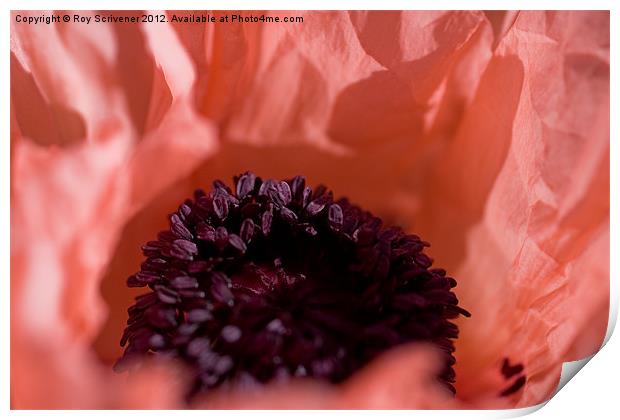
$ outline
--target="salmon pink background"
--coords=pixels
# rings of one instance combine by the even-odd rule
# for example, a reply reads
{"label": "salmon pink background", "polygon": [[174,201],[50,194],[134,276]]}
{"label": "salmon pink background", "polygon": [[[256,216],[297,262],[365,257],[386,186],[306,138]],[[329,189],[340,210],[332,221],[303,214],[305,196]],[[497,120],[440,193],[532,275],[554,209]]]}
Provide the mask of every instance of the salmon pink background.
{"label": "salmon pink background", "polygon": [[[196,188],[250,169],[267,178],[304,174],[311,184],[324,183],[369,210],[431,242],[430,256],[458,280],[457,295],[473,317],[460,322],[461,335],[456,345],[458,399],[448,399],[427,383],[433,367],[433,350],[409,346],[390,352],[339,387],[304,382],[282,389],[268,387],[258,395],[240,393],[210,396],[211,407],[415,408],[494,408],[531,406],[549,398],[556,389],[562,362],[582,358],[599,349],[607,326],[609,302],[609,12],[352,11],[264,12],[272,15],[305,17],[302,24],[25,25],[16,23],[14,17],[44,12],[14,12],[11,26],[11,399],[13,408],[93,408],[182,407],[172,368],[160,365],[129,378],[111,373],[110,365],[120,354],[118,343],[134,293],[123,284],[141,263],[140,246],[166,226],[166,215]],[[498,372],[504,357],[524,364],[528,380],[523,390],[506,399],[497,396],[508,384]]]}

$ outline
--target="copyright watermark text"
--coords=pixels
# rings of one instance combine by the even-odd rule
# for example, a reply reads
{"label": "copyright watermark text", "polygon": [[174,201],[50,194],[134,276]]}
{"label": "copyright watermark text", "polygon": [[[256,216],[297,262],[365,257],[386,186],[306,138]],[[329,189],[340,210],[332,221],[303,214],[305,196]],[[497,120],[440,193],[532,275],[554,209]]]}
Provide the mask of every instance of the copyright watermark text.
{"label": "copyright watermark text", "polygon": [[105,14],[67,13],[60,14],[54,13],[45,13],[34,15],[14,14],[15,23],[34,25],[45,25],[65,23],[90,24],[108,23],[123,24],[131,24],[144,23],[153,24],[170,22],[191,24],[196,23],[228,23],[232,24],[249,23],[304,23],[304,17],[300,15],[296,16],[292,15],[285,16],[265,14],[229,13],[210,14],[197,12],[197,13],[180,15],[173,13],[122,14],[116,13]]}

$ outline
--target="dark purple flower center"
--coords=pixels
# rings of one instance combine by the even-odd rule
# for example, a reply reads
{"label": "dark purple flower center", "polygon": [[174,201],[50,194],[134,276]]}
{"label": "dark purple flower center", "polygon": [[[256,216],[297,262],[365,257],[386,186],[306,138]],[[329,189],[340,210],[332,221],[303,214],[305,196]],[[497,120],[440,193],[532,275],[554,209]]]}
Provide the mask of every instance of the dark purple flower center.
{"label": "dark purple flower center", "polygon": [[197,191],[193,200],[186,200],[170,218],[170,228],[143,247],[145,258],[140,271],[128,279],[129,287],[149,287],[149,293],[139,296],[129,311],[129,320],[121,341],[126,351],[115,367],[121,369],[136,356],[153,355],[184,360],[193,372],[194,387],[190,395],[226,384],[261,383],[298,376],[308,376],[336,383],[341,382],[381,353],[399,344],[415,342],[431,342],[444,352],[444,368],[437,378],[454,392],[453,341],[458,335],[458,327],[448,320],[469,313],[460,307],[452,289],[457,283],[443,269],[431,268],[432,260],[422,251],[429,244],[397,227],[384,227],[380,219],[343,199],[334,202],[332,193],[322,185],[312,191],[299,176],[287,181],[262,180],[250,172],[235,178],[235,192],[218,180],[210,193]]}

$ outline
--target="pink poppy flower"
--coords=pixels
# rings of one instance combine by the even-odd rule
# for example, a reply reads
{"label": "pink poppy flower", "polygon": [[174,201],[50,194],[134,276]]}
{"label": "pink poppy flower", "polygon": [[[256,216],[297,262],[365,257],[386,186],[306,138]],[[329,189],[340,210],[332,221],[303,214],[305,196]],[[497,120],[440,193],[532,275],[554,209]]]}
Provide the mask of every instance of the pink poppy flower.
{"label": "pink poppy flower", "polygon": [[[609,12],[344,12],[264,12],[268,17],[303,17],[303,23],[182,23],[171,18],[200,15],[207,12],[166,12],[168,23],[27,25],[22,18],[74,12],[12,12],[11,30],[11,400],[13,408],[185,408],[185,364],[148,362],[131,375],[113,373],[112,366],[123,352],[118,343],[127,321],[127,310],[141,292],[126,287],[125,280],[141,269],[141,246],[169,227],[167,218],[194,190],[251,170],[265,178],[288,179],[302,173],[312,187],[322,183],[379,217],[431,243],[427,254],[457,280],[456,296],[472,317],[456,319],[460,332],[455,344],[456,397],[435,380],[444,360],[435,347],[413,343],[387,350],[337,384],[311,379],[296,379],[260,387],[221,387],[192,400],[191,407],[228,408],[503,408],[532,406],[554,395],[563,362],[584,358],[600,349],[607,326],[609,299]],[[139,12],[103,12],[100,16],[142,16]],[[231,12],[211,12],[217,19]]]}

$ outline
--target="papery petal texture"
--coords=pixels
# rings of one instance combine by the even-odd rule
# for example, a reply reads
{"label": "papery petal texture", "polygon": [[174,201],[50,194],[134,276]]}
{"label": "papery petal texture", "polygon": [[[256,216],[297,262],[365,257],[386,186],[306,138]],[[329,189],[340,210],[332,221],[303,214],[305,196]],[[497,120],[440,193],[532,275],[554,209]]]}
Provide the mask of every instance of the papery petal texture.
{"label": "papery petal texture", "polygon": [[[538,404],[554,395],[563,362],[594,354],[601,345],[607,326],[609,297],[609,13],[581,11],[480,12],[476,11],[264,11],[267,16],[303,16],[303,24],[240,24],[30,25],[11,23],[11,398],[13,408],[182,408],[178,367],[156,366],[125,379],[112,373],[109,365],[120,355],[119,338],[135,293],[124,289],[125,280],[140,267],[140,246],[166,226],[166,218],[195,189],[248,170],[281,180],[302,173],[313,186],[322,183],[384,219],[428,240],[436,263],[458,279],[457,296],[473,317],[458,322],[461,333],[456,343],[457,399],[447,397],[427,382],[435,358],[431,348],[405,347],[389,352],[339,386],[305,382],[256,390],[225,390],[206,397],[204,407],[229,408],[506,408]],[[499,396],[512,383],[500,374],[503,359],[524,364],[525,386],[509,396]],[[168,11],[166,17],[208,13],[203,11]],[[140,17],[142,12],[109,12]],[[216,18],[231,12],[215,11]]]}
{"label": "papery petal texture", "polygon": [[[98,362],[90,346],[105,319],[106,309],[100,293],[100,282],[124,225],[133,214],[160,191],[188,174],[194,166],[216,150],[214,127],[189,107],[187,95],[172,96],[170,106],[145,134],[144,121],[154,118],[146,114],[139,116],[130,110],[136,104],[141,111],[146,104],[157,110],[160,95],[152,93],[166,87],[166,78],[152,78],[160,85],[128,88],[124,81],[133,69],[120,49],[124,41],[135,46],[133,53],[150,58],[151,74],[160,73],[163,65],[144,45],[144,36],[139,28],[136,33],[103,24],[94,29],[77,26],[20,26],[12,28],[12,107],[14,128],[12,142],[11,297],[12,401],[16,408],[84,408],[116,405],[118,401],[107,396],[105,389],[118,381]],[[38,106],[31,113],[28,98],[33,91]],[[41,123],[50,125],[41,129]]]}

